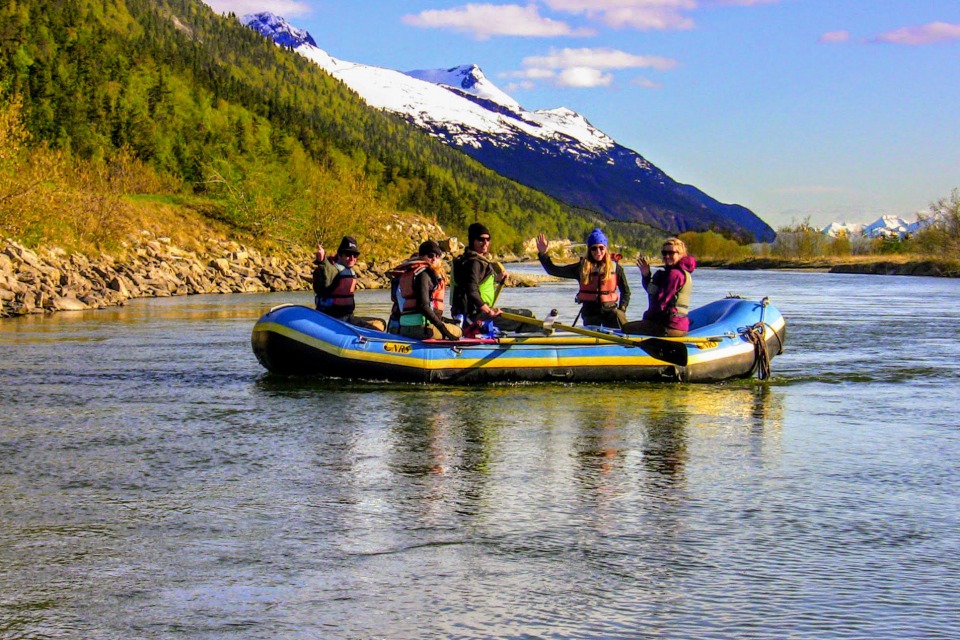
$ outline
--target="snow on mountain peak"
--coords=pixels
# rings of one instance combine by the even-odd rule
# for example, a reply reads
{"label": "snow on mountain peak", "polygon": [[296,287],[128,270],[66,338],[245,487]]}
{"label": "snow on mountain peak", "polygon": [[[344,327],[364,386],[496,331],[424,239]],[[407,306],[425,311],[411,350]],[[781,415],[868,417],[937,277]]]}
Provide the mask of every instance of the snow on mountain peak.
{"label": "snow on mountain peak", "polygon": [[512,137],[522,135],[579,145],[581,152],[601,153],[615,145],[613,140],[589,124],[582,116],[566,108],[541,111],[526,111],[512,98],[489,81],[477,65],[462,65],[445,69],[421,70],[405,73],[380,67],[339,60],[318,48],[310,34],[289,25],[283,18],[266,12],[242,17],[242,22],[282,45],[291,46],[300,54],[312,61],[355,91],[371,106],[398,114],[424,128],[440,131],[460,145],[480,147],[482,138],[508,144]]}
{"label": "snow on mountain peak", "polygon": [[870,238],[904,237],[906,235],[915,233],[936,222],[942,217],[935,214],[931,216],[926,212],[919,212],[916,222],[908,222],[900,216],[891,214],[883,215],[871,223],[867,224],[855,223],[845,223],[834,222],[825,227],[822,231],[825,235],[836,237],[842,233],[850,237],[862,236]]}
{"label": "snow on mountain peak", "polygon": [[294,27],[283,18],[268,11],[244,15],[241,19],[242,23],[257,30],[280,45],[296,48],[304,44],[308,44],[317,47],[316,43],[310,34],[305,30]]}
{"label": "snow on mountain peak", "polygon": [[448,86],[478,97],[493,102],[517,112],[522,110],[519,103],[487,80],[480,67],[475,64],[457,66],[447,69],[438,69],[416,70],[405,72],[408,76],[436,84]]}

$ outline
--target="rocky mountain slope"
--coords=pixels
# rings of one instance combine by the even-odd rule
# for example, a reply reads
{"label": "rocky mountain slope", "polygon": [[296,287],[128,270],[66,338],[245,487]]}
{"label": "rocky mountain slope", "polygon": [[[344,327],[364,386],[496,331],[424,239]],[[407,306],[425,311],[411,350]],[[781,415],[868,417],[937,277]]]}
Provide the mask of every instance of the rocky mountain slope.
{"label": "rocky mountain slope", "polygon": [[477,65],[456,66],[448,69],[410,71],[406,73],[337,59],[318,47],[310,34],[267,12],[242,17],[243,23],[309,59],[354,90],[371,106],[393,112],[504,176],[541,191],[570,205],[597,212],[613,220],[642,222],[675,233],[691,230],[720,230],[751,240],[768,242],[774,239],[775,231],[750,210],[740,205],[721,203],[695,187],[675,181],[635,151],[626,148],[590,124],[584,116],[566,108],[529,111],[487,79]]}

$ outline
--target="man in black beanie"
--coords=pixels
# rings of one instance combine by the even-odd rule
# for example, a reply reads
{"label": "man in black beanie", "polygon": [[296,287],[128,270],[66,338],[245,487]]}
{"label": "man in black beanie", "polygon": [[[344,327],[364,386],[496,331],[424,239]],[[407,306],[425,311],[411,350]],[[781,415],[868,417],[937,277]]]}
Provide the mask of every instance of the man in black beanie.
{"label": "man in black beanie", "polygon": [[[468,245],[464,253],[453,260],[453,279],[451,295],[451,313],[456,317],[461,314],[465,319],[465,326],[469,327],[485,320],[493,320],[495,325],[503,331],[537,331],[535,326],[502,319],[502,310],[494,306],[500,289],[508,276],[502,265],[490,257],[491,234],[485,225],[476,221],[468,227]],[[505,309],[509,312],[534,318],[533,313],[526,309]]]}
{"label": "man in black beanie", "polygon": [[468,242],[472,244],[475,240],[480,239],[485,235],[488,241],[490,238],[490,231],[482,223],[476,222],[468,226]]}

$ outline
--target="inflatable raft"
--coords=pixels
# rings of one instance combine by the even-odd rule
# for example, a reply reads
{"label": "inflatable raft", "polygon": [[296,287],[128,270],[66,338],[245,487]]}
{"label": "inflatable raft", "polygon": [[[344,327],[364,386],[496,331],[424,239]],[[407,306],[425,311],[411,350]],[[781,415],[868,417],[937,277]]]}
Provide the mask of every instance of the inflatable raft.
{"label": "inflatable raft", "polygon": [[318,376],[349,379],[433,383],[459,383],[525,381],[653,381],[714,382],[737,378],[769,375],[770,359],[784,350],[786,323],[780,312],[765,299],[759,302],[727,297],[691,311],[691,331],[684,338],[646,338],[592,328],[567,327],[555,323],[540,333],[506,334],[495,337],[457,340],[418,340],[356,327],[304,306],[284,305],[274,308],[259,319],[252,331],[252,348],[260,364],[274,374]]}

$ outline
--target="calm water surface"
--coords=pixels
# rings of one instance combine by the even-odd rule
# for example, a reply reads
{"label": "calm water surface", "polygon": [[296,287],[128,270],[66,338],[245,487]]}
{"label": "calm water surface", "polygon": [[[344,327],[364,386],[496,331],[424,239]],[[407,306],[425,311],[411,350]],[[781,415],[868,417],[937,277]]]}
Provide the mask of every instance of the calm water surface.
{"label": "calm water surface", "polygon": [[[774,380],[711,385],[512,385],[460,388],[290,380],[266,375],[252,355],[248,335],[257,316],[283,302],[311,303],[308,293],[186,297],[134,302],[122,309],[0,320],[0,638],[954,638],[960,636],[960,408],[960,280],[776,272],[701,271],[696,279],[695,304],[734,293],[757,299],[768,294],[788,320],[788,351],[773,361]],[[570,282],[505,291],[501,303],[575,316]],[[387,315],[387,294],[380,291],[363,294],[364,311]],[[638,317],[643,305],[637,296],[629,314]]]}

